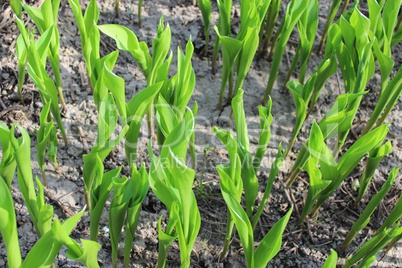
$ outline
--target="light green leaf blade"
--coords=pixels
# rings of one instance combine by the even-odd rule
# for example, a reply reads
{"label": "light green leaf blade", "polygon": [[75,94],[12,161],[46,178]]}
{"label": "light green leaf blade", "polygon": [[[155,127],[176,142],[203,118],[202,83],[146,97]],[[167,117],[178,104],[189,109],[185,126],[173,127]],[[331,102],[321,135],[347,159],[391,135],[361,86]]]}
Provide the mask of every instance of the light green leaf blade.
{"label": "light green leaf blade", "polygon": [[338,259],[338,255],[336,251],[332,249],[331,248],[331,252],[327,259],[324,263],[322,267],[323,268],[336,268],[337,261]]}
{"label": "light green leaf blade", "polygon": [[287,225],[293,210],[293,205],[284,217],[283,217],[277,222],[274,225],[260,243],[255,251],[255,261],[256,267],[261,267],[261,268],[265,267],[272,258],[278,253],[282,246],[282,236],[285,229]]}
{"label": "light green leaf blade", "polygon": [[4,179],[0,175],[0,196],[3,198],[0,198],[0,214],[2,215],[0,218],[0,231],[7,250],[7,261],[10,268],[14,268],[20,267],[21,263],[21,256],[18,238],[17,223],[14,208],[13,201],[10,190]]}

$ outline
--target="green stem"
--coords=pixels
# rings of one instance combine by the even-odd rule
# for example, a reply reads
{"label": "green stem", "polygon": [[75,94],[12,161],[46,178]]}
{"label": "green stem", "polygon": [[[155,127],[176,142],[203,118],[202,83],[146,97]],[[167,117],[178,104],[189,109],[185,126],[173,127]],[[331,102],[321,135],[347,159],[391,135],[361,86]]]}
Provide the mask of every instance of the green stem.
{"label": "green stem", "polygon": [[90,194],[88,190],[84,189],[84,195],[87,206],[88,211],[90,211],[91,207],[92,207],[91,205]]}
{"label": "green stem", "polygon": [[234,227],[234,220],[233,220],[229,210],[228,208],[227,215],[227,226],[226,231],[225,242],[223,248],[219,257],[219,260],[223,260],[225,257],[230,246],[231,242],[232,235]]}
{"label": "green stem", "polygon": [[43,178],[43,182],[44,186],[47,186],[47,180],[44,167],[41,167],[42,176]]}
{"label": "green stem", "polygon": [[395,31],[399,29],[401,27],[402,21],[402,12],[401,11],[398,17],[397,22],[397,23],[394,29],[395,29]]}
{"label": "green stem", "polygon": [[297,135],[293,137],[292,138],[290,142],[288,147],[286,148],[285,153],[285,157],[286,157],[293,147],[295,143],[297,136]]}
{"label": "green stem", "polygon": [[66,132],[64,128],[63,127],[59,127],[63,138],[64,143],[66,148],[68,147],[68,141]]}
{"label": "green stem", "polygon": [[[267,19],[268,17],[265,30],[265,36],[262,47],[261,54],[267,51],[268,49],[269,44],[272,38],[276,21],[279,13],[279,9],[273,10],[273,8],[271,5],[268,10]],[[271,41],[274,42],[275,40]],[[274,45],[273,42],[272,45]]]}
{"label": "green stem", "polygon": [[26,63],[22,64],[18,64],[18,84],[17,89],[18,87],[18,93],[22,104],[25,105],[25,104],[22,93],[22,88],[25,81],[26,70],[25,72]]}
{"label": "green stem", "polygon": [[286,184],[286,189],[289,189],[290,187],[294,182],[299,174],[301,170],[302,169],[298,168],[290,174],[286,179],[287,183]]}
{"label": "green stem", "polygon": [[391,241],[387,246],[384,252],[384,254],[387,254],[390,249],[400,240],[402,239],[402,234],[401,234],[398,236],[394,237]]}
{"label": "green stem", "polygon": [[216,72],[216,63],[219,51],[220,45],[220,41],[218,36],[216,36],[215,43],[214,42],[214,47],[212,59],[212,64],[211,62],[212,68],[212,73],[215,74]]}
{"label": "green stem", "polygon": [[62,86],[62,82],[60,68],[60,60],[58,55],[56,51],[56,48],[52,47],[51,46],[50,51],[49,60],[53,71],[55,83],[57,87],[57,90],[60,101],[63,107],[63,109],[66,109],[66,103],[63,95]]}
{"label": "green stem", "polygon": [[[97,221],[94,220],[93,217],[93,215],[90,215],[90,240],[97,242],[98,238],[99,230],[99,220]],[[96,221],[96,224],[95,223]]]}
{"label": "green stem", "polygon": [[148,125],[149,135],[155,139],[156,139],[155,133],[154,130],[153,112],[153,103],[151,103],[148,108],[147,115],[147,121]]}
{"label": "green stem", "polygon": [[232,68],[229,75],[229,79],[228,88],[229,88],[228,93],[228,100],[230,103],[233,97],[234,97],[233,90],[234,75],[233,68]]}
{"label": "green stem", "polygon": [[62,104],[64,110],[66,110],[66,103],[64,98],[63,95],[62,87],[61,86],[57,86],[57,89],[61,104]]}
{"label": "green stem", "polygon": [[267,184],[262,200],[253,218],[252,225],[252,229],[255,230],[255,228],[258,222],[266,204],[269,198],[273,185],[275,178],[277,175],[279,171],[279,167],[283,160],[285,156],[282,154],[281,156],[281,149],[279,149],[277,157],[275,161],[272,165]]}
{"label": "green stem", "polygon": [[[282,27],[279,27],[279,28],[276,33],[273,40],[272,39],[270,52],[268,58],[268,60],[272,61],[273,55],[275,51],[276,45],[279,38],[280,33],[282,29],[281,29]],[[282,26],[282,23],[281,25]]]}
{"label": "green stem", "polygon": [[334,0],[332,4],[331,8],[329,12],[328,18],[326,22],[325,26],[320,42],[318,50],[319,55],[321,53],[327,37],[329,28],[330,28],[338,10],[341,2],[341,0]]}
{"label": "green stem", "polygon": [[285,84],[289,81],[291,76],[295,69],[297,64],[298,64],[300,56],[301,46],[300,40],[294,57],[294,58],[290,67],[287,73],[284,83]]}
{"label": "green stem", "polygon": [[208,56],[209,40],[210,39],[209,34],[209,29],[204,29],[205,40],[204,55],[206,57]]}
{"label": "green stem", "polygon": [[342,6],[341,14],[343,14],[346,10],[349,4],[350,0],[346,0],[344,3],[343,8]]}
{"label": "green stem", "polygon": [[138,16],[139,24],[139,28],[142,28],[142,10],[143,0],[139,0],[138,5]]}
{"label": "green stem", "polygon": [[[137,229],[140,213],[141,207],[141,203],[137,205],[135,205],[137,206],[130,209],[135,211],[133,219],[133,223],[132,221],[130,227],[129,224],[126,219],[126,234],[124,244],[124,268],[128,268],[130,263],[130,254],[135,236],[135,230]],[[127,229],[131,229],[130,235],[128,235]]]}
{"label": "green stem", "polygon": [[119,16],[119,0],[115,0],[115,18],[118,18]]}
{"label": "green stem", "polygon": [[314,218],[315,217],[317,213],[319,208],[320,208],[320,205],[317,203],[316,203],[311,212],[311,218]]}

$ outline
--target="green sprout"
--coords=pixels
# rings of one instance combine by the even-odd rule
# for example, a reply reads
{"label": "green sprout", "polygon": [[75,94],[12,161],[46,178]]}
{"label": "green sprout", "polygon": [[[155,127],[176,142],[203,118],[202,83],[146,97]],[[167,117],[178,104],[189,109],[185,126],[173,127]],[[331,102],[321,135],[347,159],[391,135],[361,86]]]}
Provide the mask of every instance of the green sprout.
{"label": "green sprout", "polygon": [[210,35],[210,24],[212,13],[212,8],[211,1],[209,0],[197,0],[198,4],[201,11],[204,25],[205,46],[204,49],[204,56],[207,56],[208,52],[209,43]]}
{"label": "green sprout", "polygon": [[40,8],[36,8],[25,4],[22,5],[28,14],[35,24],[38,29],[40,34],[43,35],[49,28],[53,26],[53,30],[54,32],[53,37],[49,45],[48,58],[52,67],[53,72],[59,98],[62,105],[65,110],[66,106],[62,91],[62,83],[60,67],[60,37],[59,32],[57,27],[58,15],[60,4],[60,0],[46,0],[41,4]]}

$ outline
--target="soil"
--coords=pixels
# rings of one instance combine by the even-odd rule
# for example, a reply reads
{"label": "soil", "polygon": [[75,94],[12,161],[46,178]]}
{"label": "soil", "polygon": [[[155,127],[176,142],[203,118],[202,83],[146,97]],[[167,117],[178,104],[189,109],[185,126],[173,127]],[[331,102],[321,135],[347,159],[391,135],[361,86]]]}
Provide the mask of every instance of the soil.
{"label": "soil", "polygon": [[[100,15],[99,24],[116,23],[130,28],[139,38],[150,46],[155,35],[159,19],[163,14],[172,31],[171,49],[176,58],[176,47],[183,48],[190,36],[195,46],[195,53],[192,60],[197,79],[196,87],[190,103],[191,108],[196,100],[199,106],[196,129],[197,170],[194,188],[202,220],[201,229],[192,253],[192,267],[245,267],[245,262],[239,239],[235,236],[227,257],[220,261],[219,256],[224,241],[226,220],[226,205],[220,193],[219,178],[214,166],[228,161],[228,153],[211,131],[212,126],[218,125],[226,129],[233,129],[229,116],[231,107],[227,104],[222,111],[216,109],[221,73],[212,74],[210,62],[215,35],[213,31],[208,56],[203,55],[204,46],[203,25],[200,10],[188,0],[144,0],[142,29],[138,25],[137,7],[138,1],[120,1],[120,18],[114,17],[114,0],[99,1]],[[320,120],[343,88],[340,71],[327,82],[316,107],[304,126],[292,151],[284,163],[274,184],[270,198],[255,233],[256,242],[260,240],[294,203],[295,209],[283,236],[283,247],[268,267],[321,267],[331,249],[338,249],[346,234],[371,197],[378,191],[392,169],[401,166],[402,152],[402,105],[401,98],[387,119],[391,122],[388,138],[392,142],[393,150],[381,163],[367,194],[357,209],[352,206],[357,194],[352,187],[353,180],[358,179],[364,168],[363,160],[320,210],[317,219],[310,219],[300,229],[297,225],[308,183],[308,177],[304,172],[288,192],[285,188],[283,182],[308,134],[313,119]],[[82,175],[82,155],[87,153],[95,141],[97,128],[97,114],[92,95],[86,76],[79,35],[73,15],[66,0],[62,0],[58,27],[61,35],[61,68],[67,107],[63,114],[63,122],[68,134],[69,147],[59,144],[58,159],[61,168],[57,171],[51,163],[45,164],[48,180],[48,203],[55,206],[55,216],[63,220],[73,213],[80,211],[85,205]],[[17,91],[17,63],[15,55],[15,41],[19,33],[7,1],[0,0],[2,11],[0,15],[1,90],[0,95],[0,121],[4,123],[17,123],[27,129],[31,136],[33,174],[39,177],[41,173],[36,161],[35,134],[39,128],[39,113],[42,106],[37,89],[27,76],[23,92],[25,106],[20,103]],[[264,190],[271,164],[274,159],[279,142],[289,143],[295,120],[295,107],[290,93],[282,84],[297,44],[297,34],[293,33],[280,68],[280,72],[272,93],[274,121],[272,125],[272,137],[258,177],[260,182],[260,199]],[[167,210],[150,190],[144,202],[132,252],[131,267],[154,267],[157,260],[157,221],[161,214],[167,219]],[[257,144],[259,120],[257,106],[261,103],[268,77],[270,62],[264,54],[253,62],[243,87],[245,108],[252,144]],[[395,184],[374,214],[370,223],[356,238],[344,255],[340,255],[340,263],[371,237],[397,201],[402,188],[400,174]],[[37,239],[15,178],[12,188],[17,217],[21,249],[24,258]],[[129,54],[121,51],[114,73],[125,79],[127,99],[131,97],[145,87],[146,83],[144,76]],[[369,117],[379,94],[379,76],[377,73],[369,83],[369,93],[365,95],[346,147],[355,141]],[[104,267],[111,267],[111,248],[107,226],[108,213],[104,213],[101,224],[99,263]],[[380,253],[373,267],[402,267],[402,242],[386,254]],[[113,156],[106,159],[104,168],[111,169],[123,165],[123,174],[128,175],[123,148],[121,144],[115,150]],[[142,129],[137,163],[149,162],[147,150],[148,132],[144,122]],[[87,212],[71,235],[75,239],[89,239],[89,217]],[[320,1],[320,27],[315,45],[317,49],[331,1]],[[175,241],[168,253],[168,267],[180,267],[179,247]],[[64,250],[56,258],[57,267],[81,267],[79,263],[67,259]],[[103,55],[116,49],[115,43],[102,34],[101,50]],[[395,71],[402,63],[402,45],[394,48]],[[6,267],[6,249],[0,237],[0,267]],[[320,63],[321,57],[314,52],[309,64],[310,72]],[[216,4],[213,0],[213,16],[211,25],[215,25],[218,17]],[[238,11],[234,16],[234,34],[238,28]],[[171,68],[173,73],[176,65],[175,59]]]}

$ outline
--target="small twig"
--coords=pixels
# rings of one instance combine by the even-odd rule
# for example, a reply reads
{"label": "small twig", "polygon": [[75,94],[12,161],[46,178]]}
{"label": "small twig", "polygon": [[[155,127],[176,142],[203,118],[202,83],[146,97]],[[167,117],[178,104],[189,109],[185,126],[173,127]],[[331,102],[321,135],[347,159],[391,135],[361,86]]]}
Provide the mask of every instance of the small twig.
{"label": "small twig", "polygon": [[13,22],[14,22],[15,19],[12,15],[11,18],[7,18],[6,13],[8,12],[9,14],[11,9],[9,6],[3,13],[4,17],[0,25],[0,30],[1,30],[6,27]]}
{"label": "small twig", "polygon": [[295,209],[296,212],[299,218],[300,218],[301,213],[300,212],[298,206],[298,204],[303,203],[303,199],[301,202],[296,203],[296,199],[292,191],[289,189],[290,196],[293,202]]}
{"label": "small twig", "polygon": [[336,76],[338,88],[338,94],[342,94],[341,91],[341,84],[339,74],[339,72],[336,72]]}
{"label": "small twig", "polygon": [[389,205],[391,203],[396,203],[399,196],[398,194],[393,197],[394,198],[389,199],[386,203],[386,205]]}
{"label": "small twig", "polygon": [[[362,245],[366,242],[369,235],[369,233],[367,233],[367,235],[363,238],[358,246],[352,248],[354,249],[349,253],[350,254],[346,257],[351,256],[356,253],[358,249],[360,249]],[[352,240],[355,242],[358,240]]]}
{"label": "small twig", "polygon": [[76,102],[77,99],[74,91],[73,87],[70,87],[70,95],[73,102]]}
{"label": "small twig", "polygon": [[89,153],[89,149],[87,148],[89,148],[85,138],[84,139],[85,135],[84,134],[81,126],[77,126],[78,131],[80,136],[80,139],[84,147],[84,150],[87,155]]}
{"label": "small twig", "polygon": [[354,128],[351,128],[350,130],[354,138],[357,140],[359,137],[356,132]]}
{"label": "small twig", "polygon": [[263,238],[264,236],[265,235],[263,231],[264,229],[261,222],[261,217],[258,221],[258,224],[260,228],[260,233]]}
{"label": "small twig", "polygon": [[[389,215],[389,212],[384,203],[385,202],[380,202],[380,205],[383,209],[383,211],[379,210],[380,213],[384,215],[384,216]],[[385,214],[384,212],[385,210]]]}
{"label": "small twig", "polygon": [[[86,76],[85,77],[86,71],[86,70],[83,64],[79,64],[78,69],[79,67],[79,72],[81,80],[81,84],[84,88],[85,85],[87,85]],[[90,83],[90,81],[87,82]]]}
{"label": "small twig", "polygon": [[313,236],[313,234],[312,234],[309,221],[308,220],[304,222],[306,222],[306,224],[308,233],[311,239]]}
{"label": "small twig", "polygon": [[283,180],[279,180],[284,190],[285,194],[285,196],[290,204],[294,205],[296,213],[297,213],[300,218],[300,214],[297,206],[295,205],[296,201],[290,189],[289,188],[289,193],[287,188],[286,190],[286,186],[283,181]]}
{"label": "small twig", "polygon": [[348,208],[350,207],[345,206],[346,210],[347,210],[358,218],[360,217],[360,214],[356,212],[352,209]]}
{"label": "small twig", "polygon": [[0,96],[0,105],[4,111],[5,110],[7,109],[7,108],[1,98]]}
{"label": "small twig", "polygon": [[345,188],[341,186],[341,187],[338,188],[345,194],[348,195],[353,199],[354,199],[353,195],[346,189]]}
{"label": "small twig", "polygon": [[299,248],[299,246],[292,241],[292,242],[294,246],[291,248],[286,252],[285,251],[285,255],[288,255],[293,252],[297,253],[297,251]]}
{"label": "small twig", "polygon": [[[210,211],[205,209],[201,207],[199,207],[199,210],[205,214],[206,214],[210,217],[217,219],[219,221],[223,220],[222,219],[222,217],[216,216],[216,214],[215,213],[211,213]],[[207,220],[203,219],[201,220],[209,223],[214,224],[220,225],[221,223],[219,222],[209,222]],[[222,224],[226,224],[227,223],[222,223]]]}
{"label": "small twig", "polygon": [[207,223],[211,225],[226,225],[226,223],[222,222],[215,221],[211,221],[204,218],[203,220],[202,218],[202,222]]}
{"label": "small twig", "polygon": [[3,110],[0,114],[0,118],[4,116],[7,113],[14,110],[19,110],[23,109],[23,106],[19,104],[16,104],[12,106]]}
{"label": "small twig", "polygon": [[48,190],[44,187],[44,191],[45,195],[49,198],[50,202],[48,203],[53,204],[54,204],[61,208],[64,213],[68,215],[67,216],[71,217],[72,216],[76,214],[69,209],[71,208],[69,208],[61,202],[60,202],[59,198],[58,198],[55,196]]}
{"label": "small twig", "polygon": [[329,244],[333,242],[333,240],[329,240],[329,241],[319,244],[314,244],[315,247],[319,247]]}

